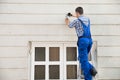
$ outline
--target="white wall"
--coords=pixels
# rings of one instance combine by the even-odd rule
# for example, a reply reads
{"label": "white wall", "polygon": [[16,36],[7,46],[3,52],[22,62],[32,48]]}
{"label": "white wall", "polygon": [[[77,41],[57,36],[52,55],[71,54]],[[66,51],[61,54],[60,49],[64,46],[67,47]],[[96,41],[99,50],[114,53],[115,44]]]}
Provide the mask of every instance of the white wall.
{"label": "white wall", "polygon": [[78,6],[82,6],[84,7],[86,16],[90,17],[92,26],[91,27],[93,38],[96,41],[98,41],[98,63],[99,77],[98,75],[99,80],[106,80],[104,79],[112,80],[116,80],[114,79],[120,80],[120,53],[119,55],[120,49],[120,0],[0,0],[0,80],[29,80],[28,64],[29,46],[29,41],[75,41],[77,40],[74,29],[69,29],[68,27],[64,25],[64,17],[67,12],[74,12],[74,9]]}

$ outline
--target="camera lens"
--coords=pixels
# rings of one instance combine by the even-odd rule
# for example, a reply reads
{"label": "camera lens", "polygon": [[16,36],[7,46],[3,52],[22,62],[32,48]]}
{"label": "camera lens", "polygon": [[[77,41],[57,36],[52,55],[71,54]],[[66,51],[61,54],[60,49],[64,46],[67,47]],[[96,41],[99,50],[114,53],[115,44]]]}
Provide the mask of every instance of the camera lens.
{"label": "camera lens", "polygon": [[71,17],[73,15],[70,13],[68,13],[67,16]]}

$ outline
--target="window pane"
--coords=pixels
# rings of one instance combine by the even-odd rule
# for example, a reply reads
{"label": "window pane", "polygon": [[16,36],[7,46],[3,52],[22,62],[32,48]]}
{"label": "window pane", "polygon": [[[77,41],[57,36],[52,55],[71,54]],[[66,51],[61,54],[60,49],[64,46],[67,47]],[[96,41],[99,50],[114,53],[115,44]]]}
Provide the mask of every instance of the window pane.
{"label": "window pane", "polygon": [[35,68],[35,80],[45,80],[45,65],[36,65]]}
{"label": "window pane", "polygon": [[59,52],[59,47],[50,47],[49,50],[49,60],[52,61],[59,61],[59,54],[60,50]]}
{"label": "window pane", "polygon": [[59,72],[61,71],[59,69],[59,65],[50,65],[49,68],[49,79],[59,79],[59,74],[60,76]]}
{"label": "window pane", "polygon": [[77,59],[77,48],[75,47],[67,47],[67,48],[66,52],[67,50],[66,54],[68,55],[66,55],[67,59],[67,61],[76,61]]}
{"label": "window pane", "polygon": [[67,65],[67,79],[77,79],[77,65]]}
{"label": "window pane", "polygon": [[45,47],[35,47],[35,61],[45,61]]}

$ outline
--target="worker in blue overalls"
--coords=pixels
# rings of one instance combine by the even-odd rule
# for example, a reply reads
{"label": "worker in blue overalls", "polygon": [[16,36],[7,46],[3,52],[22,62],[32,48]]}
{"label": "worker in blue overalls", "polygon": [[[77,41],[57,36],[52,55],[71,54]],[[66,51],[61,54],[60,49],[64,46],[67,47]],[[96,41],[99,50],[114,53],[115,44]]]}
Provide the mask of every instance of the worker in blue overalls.
{"label": "worker in blue overalls", "polygon": [[81,64],[81,68],[84,74],[84,76],[85,80],[92,80],[92,77],[96,77],[95,76],[97,73],[96,69],[94,68],[92,64],[89,63],[88,57],[88,53],[90,52],[92,45],[93,42],[92,41],[90,29],[90,19],[84,16],[83,13],[83,8],[81,7],[77,7],[75,10],[76,15],[75,16],[70,13],[66,14],[69,16],[77,17],[78,18],[71,22],[70,21],[67,17],[65,20],[66,24],[71,28],[72,28],[74,27],[76,31],[78,38],[77,47],[78,45],[78,59]]}

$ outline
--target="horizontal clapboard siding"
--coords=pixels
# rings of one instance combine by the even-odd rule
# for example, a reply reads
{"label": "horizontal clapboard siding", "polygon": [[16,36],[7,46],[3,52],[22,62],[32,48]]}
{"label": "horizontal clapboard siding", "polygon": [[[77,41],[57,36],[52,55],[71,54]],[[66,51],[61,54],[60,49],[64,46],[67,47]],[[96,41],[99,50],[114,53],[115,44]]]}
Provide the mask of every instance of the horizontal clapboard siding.
{"label": "horizontal clapboard siding", "polygon": [[101,68],[103,69],[99,69],[99,76],[98,77],[99,79],[103,79],[104,80],[104,79],[109,80],[117,80],[115,79],[119,80],[120,78],[120,68]]}
{"label": "horizontal clapboard siding", "polygon": [[0,69],[12,69],[10,68],[15,69],[27,69],[28,65],[28,61],[26,57],[24,58],[0,58],[0,62],[1,66],[0,64]]}
{"label": "horizontal clapboard siding", "polygon": [[[98,54],[99,52],[98,56],[103,57],[114,57],[114,58],[118,57],[119,59],[120,55],[120,47],[98,47]],[[111,50],[112,50],[112,51],[111,52]],[[114,61],[114,60],[113,59],[113,61]]]}
{"label": "horizontal clapboard siding", "polygon": [[64,15],[68,12],[74,12],[74,9],[78,6],[83,6],[85,10],[85,14],[108,14],[106,15],[110,14],[114,14],[112,15],[119,14],[120,14],[120,9],[115,7],[120,7],[120,5],[95,5],[97,4],[93,5],[82,5],[84,4],[80,5],[79,4],[75,5],[77,4],[69,5],[70,4],[66,5],[62,5],[64,4],[59,5],[55,4],[1,4],[0,7],[1,10],[0,13],[17,13],[21,14],[19,13],[24,14],[42,14],[40,15],[45,14],[62,14]]}
{"label": "horizontal clapboard siding", "polygon": [[[76,34],[74,29],[69,28],[65,25],[0,25],[1,29],[0,28],[0,33],[1,37],[3,35],[9,36],[8,35],[14,36],[15,35],[19,35],[17,36],[21,35],[25,36],[30,35],[36,35],[34,36],[40,35],[38,36],[46,35],[51,35],[49,36],[56,35],[65,35],[63,36],[71,35],[75,36]],[[120,25],[91,25],[91,29],[93,37],[94,36],[101,36],[99,35],[103,36],[105,35],[112,36],[116,35],[119,36],[120,34]],[[49,30],[49,34],[48,33]]]}
{"label": "horizontal clapboard siding", "polygon": [[29,72],[29,68],[30,62],[28,58],[30,54],[29,53],[29,45],[30,47],[29,41],[48,41],[46,42],[55,41],[77,41],[77,38],[74,29],[70,29],[66,26],[65,25],[64,21],[65,15],[67,12],[73,12],[74,14],[74,9],[78,6],[82,6],[85,10],[85,15],[87,15],[91,20],[91,25],[92,23],[91,29],[94,41],[97,41],[97,46],[98,46],[97,50],[98,60],[98,73],[99,71],[98,79],[101,80],[120,80],[120,56],[119,52],[120,48],[120,8],[120,0],[0,0],[0,80],[30,80]]}
{"label": "horizontal clapboard siding", "polygon": [[119,57],[115,57],[111,56],[113,57],[110,57],[106,56],[108,57],[105,56],[103,57],[98,57],[98,68],[119,68],[120,66],[120,57],[118,56]]}
{"label": "horizontal clapboard siding", "polygon": [[[7,59],[11,58],[9,59],[14,58],[26,58],[28,55],[28,47],[16,47],[12,46],[8,47],[4,46],[6,47],[0,47],[0,59],[1,59],[6,58],[4,59],[9,58]],[[2,60],[0,60],[0,61],[1,61]]]}
{"label": "horizontal clapboard siding", "polygon": [[68,3],[66,4],[71,3],[75,3],[73,4],[78,3],[76,4],[81,3],[86,3],[84,4],[89,3],[120,3],[120,1],[118,0],[98,0],[100,1],[92,0],[86,0],[88,1],[82,0],[45,0],[47,1],[41,0],[1,0],[0,2],[4,2],[15,3],[57,3],[55,4],[60,3]]}
{"label": "horizontal clapboard siding", "polygon": [[[28,46],[30,40],[31,41],[69,41],[67,42],[72,41],[77,41],[77,37],[75,36],[63,36],[65,35],[61,36],[57,35],[59,36],[52,36],[44,35],[42,36],[0,36],[0,46],[4,46],[2,47],[7,46],[22,46],[20,47],[24,46],[22,47],[27,46]],[[120,47],[120,37],[116,36],[93,36],[94,41],[98,41],[98,46],[104,46],[102,47],[106,46],[111,47],[115,46]]]}
{"label": "horizontal clapboard siding", "polygon": [[28,78],[28,71],[25,69],[0,69],[0,80],[28,80],[27,76]]}
{"label": "horizontal clapboard siding", "polygon": [[[0,24],[65,24],[64,21],[65,15],[31,15],[17,14],[0,14]],[[91,21],[91,24],[120,24],[120,17],[119,19],[120,15],[113,15],[115,16],[109,15],[88,15],[86,16],[90,17]]]}

